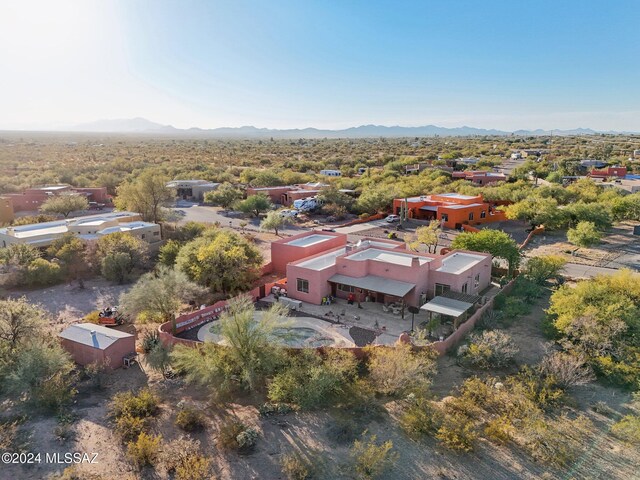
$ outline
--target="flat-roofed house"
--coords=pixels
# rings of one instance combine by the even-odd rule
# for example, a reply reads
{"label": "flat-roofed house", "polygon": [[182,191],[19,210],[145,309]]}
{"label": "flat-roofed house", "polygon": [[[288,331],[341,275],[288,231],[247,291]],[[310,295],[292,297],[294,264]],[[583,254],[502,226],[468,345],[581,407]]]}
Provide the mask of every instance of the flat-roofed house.
{"label": "flat-roofed house", "polygon": [[[343,244],[337,247],[331,247],[326,242],[323,250],[311,256],[287,263],[286,267],[287,281],[287,295],[294,299],[317,304],[330,295],[340,298],[347,298],[353,294],[358,301],[369,301],[383,303],[402,301],[408,305],[419,306],[428,298],[435,297],[449,290],[466,294],[476,295],[490,284],[491,254],[455,250],[444,255],[419,253],[405,249],[404,243],[378,239],[365,239],[355,244],[348,244],[344,234],[337,234],[344,237]],[[307,232],[294,240],[300,242],[306,238],[319,247],[324,243],[318,239],[319,232]],[[276,258],[272,249],[272,261]]]}
{"label": "flat-roofed house", "polygon": [[166,186],[176,190],[176,197],[187,200],[203,201],[205,193],[216,190],[220,184],[203,180],[175,180],[168,182]]}
{"label": "flat-roofed house", "polygon": [[152,244],[161,241],[160,225],[154,223],[141,221],[140,214],[132,212],[112,212],[98,215],[94,215],[56,221],[10,227],[0,228],[0,247],[6,247],[12,244],[27,244],[41,248],[46,248],[55,240],[69,233],[73,234],[84,240],[96,240],[102,236],[117,232],[126,232]]}
{"label": "flat-roofed house", "polygon": [[456,193],[444,193],[417,197],[401,198],[393,200],[393,213],[399,214],[402,207],[407,207],[408,217],[420,220],[439,220],[444,227],[460,229],[462,225],[474,225],[506,220],[504,212],[496,210],[495,206],[484,201],[482,195],[464,195]]}
{"label": "flat-roofed house", "polygon": [[63,348],[71,355],[76,363],[83,366],[93,363],[106,365],[113,369],[123,366],[123,358],[135,352],[135,335],[92,323],[72,324],[58,335]]}

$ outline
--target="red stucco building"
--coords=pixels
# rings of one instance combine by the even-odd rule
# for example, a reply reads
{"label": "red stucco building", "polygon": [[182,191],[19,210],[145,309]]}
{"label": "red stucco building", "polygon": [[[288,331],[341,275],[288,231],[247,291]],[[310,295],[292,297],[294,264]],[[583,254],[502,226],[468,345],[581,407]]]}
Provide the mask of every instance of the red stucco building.
{"label": "red stucco building", "polygon": [[475,225],[505,220],[506,216],[502,211],[496,210],[495,205],[485,202],[481,195],[472,196],[452,193],[394,199],[393,204],[393,213],[399,214],[402,206],[406,206],[409,218],[424,220],[439,220],[444,227],[458,229],[465,225]]}

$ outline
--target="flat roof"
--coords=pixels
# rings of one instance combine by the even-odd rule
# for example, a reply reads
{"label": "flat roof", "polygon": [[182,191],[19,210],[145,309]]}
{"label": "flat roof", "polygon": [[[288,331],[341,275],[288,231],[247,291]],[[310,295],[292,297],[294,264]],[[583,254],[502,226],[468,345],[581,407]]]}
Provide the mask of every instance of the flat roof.
{"label": "flat roof", "polygon": [[483,206],[483,204],[478,203],[475,203],[471,204],[458,204],[446,205],[442,205],[443,208],[452,209],[462,209],[466,208],[473,207]]}
{"label": "flat roof", "polygon": [[460,194],[456,193],[445,193],[443,194],[437,194],[437,196],[453,198],[465,200],[468,200],[476,198],[478,196],[473,196]]}
{"label": "flat roof", "polygon": [[415,284],[395,280],[373,275],[369,275],[362,277],[351,277],[340,274],[334,274],[328,281],[376,292],[399,297],[403,297],[415,287]]}
{"label": "flat roof", "polygon": [[92,347],[97,349],[104,350],[120,339],[123,338],[133,337],[133,335],[125,332],[108,328],[100,325],[89,323],[73,324],[57,335],[60,337],[78,343]]}
{"label": "flat roof", "polygon": [[317,234],[312,234],[307,236],[299,238],[286,242],[286,245],[289,245],[301,247],[305,247],[320,243],[328,240],[335,237],[329,235]]}
{"label": "flat roof", "polygon": [[421,266],[433,260],[431,259],[416,255],[394,251],[383,250],[376,248],[368,248],[356,252],[346,257],[347,259],[357,261],[372,260],[404,266],[411,266],[413,258],[417,257]]}
{"label": "flat roof", "polygon": [[421,306],[421,310],[423,310],[444,315],[451,316],[457,318],[463,314],[473,306],[473,304],[440,296],[434,298],[429,302]]}
{"label": "flat roof", "polygon": [[321,270],[330,266],[334,265],[337,257],[346,253],[346,247],[338,249],[314,258],[296,264],[296,266],[306,268],[312,270]]}
{"label": "flat roof", "polygon": [[484,256],[460,252],[456,252],[444,258],[443,258],[441,267],[436,270],[437,271],[448,273],[460,273],[472,267],[486,259]]}

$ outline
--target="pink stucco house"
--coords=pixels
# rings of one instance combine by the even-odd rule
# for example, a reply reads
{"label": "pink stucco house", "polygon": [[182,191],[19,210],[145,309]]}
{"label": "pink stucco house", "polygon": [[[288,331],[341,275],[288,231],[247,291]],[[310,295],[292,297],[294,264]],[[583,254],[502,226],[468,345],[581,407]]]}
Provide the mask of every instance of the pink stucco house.
{"label": "pink stucco house", "polygon": [[[276,242],[272,246],[272,260],[279,270],[286,266],[287,284],[287,295],[291,298],[319,305],[323,298],[330,295],[340,298],[347,298],[352,293],[357,300],[387,303],[403,300],[407,305],[420,306],[427,300],[448,290],[476,295],[490,284],[492,258],[490,254],[455,250],[443,255],[418,253],[406,249],[405,243],[379,239],[364,239],[356,244],[349,244],[345,235],[332,232],[308,232],[303,234]],[[306,249],[313,247],[313,255],[301,256],[304,250],[295,250],[301,248]],[[285,254],[285,258],[278,258],[278,254]]]}

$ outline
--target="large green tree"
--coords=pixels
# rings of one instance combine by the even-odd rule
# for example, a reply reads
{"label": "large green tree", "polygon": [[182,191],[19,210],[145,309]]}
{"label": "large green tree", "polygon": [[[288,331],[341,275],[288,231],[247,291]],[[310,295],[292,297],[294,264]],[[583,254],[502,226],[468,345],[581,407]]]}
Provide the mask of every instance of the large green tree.
{"label": "large green tree", "polygon": [[166,218],[166,208],[175,197],[175,191],[167,186],[168,178],[154,170],[145,170],[133,179],[121,184],[117,189],[117,196],[115,202],[116,207],[120,209],[140,213],[145,221],[157,223]]}
{"label": "large green tree", "polygon": [[268,196],[262,193],[250,196],[246,199],[237,203],[237,209],[247,214],[252,214],[256,217],[260,217],[260,214],[273,208],[273,205],[271,201]]}
{"label": "large green tree", "polygon": [[24,298],[0,300],[0,342],[5,342],[10,351],[15,351],[19,346],[23,344],[36,332],[42,329],[46,323],[46,316],[43,310],[36,306],[31,304]]}
{"label": "large green tree", "polygon": [[274,230],[276,236],[278,234],[280,229],[284,228],[287,224],[291,223],[291,217],[286,216],[282,215],[280,211],[270,211],[266,216],[260,223],[260,228],[267,231],[270,230]]}
{"label": "large green tree", "polygon": [[260,268],[262,264],[262,256],[258,249],[242,236],[228,230],[213,228],[204,232],[202,236],[184,245],[179,252],[176,262],[177,268],[186,273],[189,278],[204,286],[208,287],[212,292],[232,293],[248,289],[260,275]]}
{"label": "large green tree", "polygon": [[89,206],[88,202],[85,196],[72,193],[64,193],[52,196],[43,203],[40,207],[40,211],[44,213],[56,214],[60,214],[67,218],[69,214],[75,211],[87,210]]}
{"label": "large green tree", "polygon": [[205,294],[206,290],[188,279],[184,272],[164,266],[159,266],[156,271],[143,274],[131,289],[120,296],[120,306],[124,312],[133,318],[145,312],[156,318],[160,318],[164,321],[170,321],[178,312],[181,305],[191,300],[197,300]]}
{"label": "large green tree", "polygon": [[472,232],[463,232],[456,236],[452,244],[451,248],[490,253],[493,257],[501,258],[507,261],[510,274],[519,265],[520,259],[520,252],[517,243],[506,233],[498,230],[484,229],[476,233]]}
{"label": "large green tree", "polygon": [[99,238],[97,245],[93,254],[93,262],[106,279],[119,283],[125,282],[135,268],[144,266],[147,260],[149,248],[147,243],[136,237],[124,232],[119,232],[107,235]]}
{"label": "large green tree", "polygon": [[204,198],[205,203],[207,203],[223,207],[224,209],[228,209],[237,201],[242,198],[243,194],[239,189],[230,183],[226,182],[219,186],[216,190],[205,193]]}

